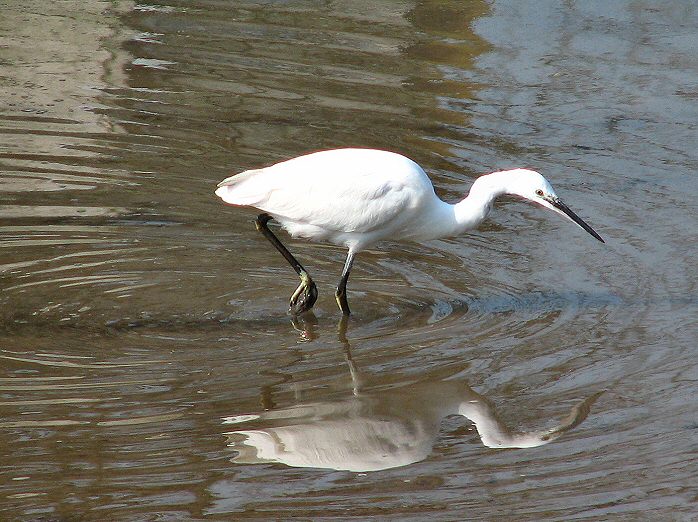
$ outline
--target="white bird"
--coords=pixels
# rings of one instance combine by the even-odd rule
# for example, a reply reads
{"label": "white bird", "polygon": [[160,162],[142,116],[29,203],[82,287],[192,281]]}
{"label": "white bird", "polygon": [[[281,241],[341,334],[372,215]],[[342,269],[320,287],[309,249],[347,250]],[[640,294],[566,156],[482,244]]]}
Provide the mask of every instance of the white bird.
{"label": "white bird", "polygon": [[315,152],[259,169],[249,170],[222,180],[215,192],[225,203],[236,206],[250,206],[262,211],[255,221],[256,227],[286,259],[300,277],[301,283],[291,297],[289,312],[299,314],[312,308],[317,298],[317,288],[307,271],[285,247],[267,226],[268,221],[273,218],[293,237],[327,241],[349,250],[335,295],[340,310],[346,315],[350,314],[346,293],[346,286],[355,255],[381,241],[420,241],[455,236],[478,226],[488,215],[496,198],[503,195],[514,195],[538,204],[571,220],[598,240],[604,242],[596,232],[561,201],[548,181],[539,173],[531,170],[519,169],[491,173],[475,179],[467,197],[455,204],[444,202],[435,193],[431,181],[419,165],[405,156],[382,150],[348,148]]}

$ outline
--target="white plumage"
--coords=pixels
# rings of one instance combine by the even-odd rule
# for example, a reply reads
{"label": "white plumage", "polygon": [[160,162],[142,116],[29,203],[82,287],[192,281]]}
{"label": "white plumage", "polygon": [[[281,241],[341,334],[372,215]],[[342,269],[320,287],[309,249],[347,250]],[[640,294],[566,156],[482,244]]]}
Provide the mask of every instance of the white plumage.
{"label": "white plumage", "polygon": [[546,179],[534,170],[518,169],[481,176],[474,183],[468,196],[459,203],[449,204],[438,198],[428,177],[419,165],[400,154],[374,149],[334,149],[301,156],[265,168],[246,171],[226,179],[219,184],[216,193],[227,204],[238,206],[252,206],[264,212],[257,220],[257,227],[287,259],[301,277],[301,284],[291,299],[291,312],[299,313],[311,308],[317,296],[317,289],[306,271],[265,225],[270,217],[276,219],[292,236],[327,241],[348,248],[349,252],[336,297],[341,310],[348,315],[349,309],[346,300],[346,284],[355,253],[384,240],[425,240],[456,235],[475,227],[485,219],[495,198],[504,194],[520,196],[552,210],[575,222],[599,240],[604,241],[589,226],[561,202]]}
{"label": "white plumage", "polygon": [[341,149],[315,153],[287,160],[263,169],[249,170],[224,180],[215,193],[228,204],[254,207],[271,214],[292,236],[318,240],[325,240],[358,251],[399,231],[402,225],[408,225],[414,216],[423,215],[437,199],[429,178],[415,162],[401,155],[372,149]]}

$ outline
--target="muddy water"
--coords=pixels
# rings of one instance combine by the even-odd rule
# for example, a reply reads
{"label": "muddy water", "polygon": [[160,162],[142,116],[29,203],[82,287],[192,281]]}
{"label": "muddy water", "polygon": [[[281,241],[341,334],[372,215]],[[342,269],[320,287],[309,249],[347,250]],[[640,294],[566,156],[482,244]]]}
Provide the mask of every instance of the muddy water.
{"label": "muddy water", "polygon": [[[688,520],[697,515],[698,408],[696,231],[698,84],[698,10],[687,3],[643,2],[586,3],[452,2],[170,2],[166,3],[92,2],[24,2],[3,10],[0,115],[0,366],[1,518],[24,520],[166,520],[323,518],[583,520]],[[500,201],[490,222],[468,236],[364,252],[357,260],[349,288],[354,317],[342,324],[332,296],[345,253],[331,246],[288,242],[317,279],[321,294],[314,315],[292,322],[285,309],[296,277],[252,226],[253,212],[223,207],[212,194],[216,182],[232,173],[313,150],[338,146],[368,146],[404,152],[425,166],[442,198],[455,202],[480,173],[513,166],[530,166],[546,174],[563,198],[608,240],[603,246],[571,224],[517,201]]]}

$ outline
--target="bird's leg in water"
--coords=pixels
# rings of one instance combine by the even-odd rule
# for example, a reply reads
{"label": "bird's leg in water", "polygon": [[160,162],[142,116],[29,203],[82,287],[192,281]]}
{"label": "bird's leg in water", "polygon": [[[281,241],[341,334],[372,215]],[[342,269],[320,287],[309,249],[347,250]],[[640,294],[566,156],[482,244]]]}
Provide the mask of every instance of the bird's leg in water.
{"label": "bird's leg in water", "polygon": [[335,294],[336,300],[339,307],[343,314],[348,316],[351,313],[349,308],[346,293],[346,287],[348,280],[354,257],[354,253],[350,251],[348,254],[344,267],[340,281]]}
{"label": "bird's leg in water", "polygon": [[317,288],[313,280],[304,268],[268,227],[267,224],[272,218],[269,214],[263,213],[256,218],[255,223],[257,230],[261,232],[266,238],[284,257],[297,273],[301,281],[301,283],[292,295],[290,299],[289,312],[295,315],[299,314],[311,309],[317,300],[318,294]]}

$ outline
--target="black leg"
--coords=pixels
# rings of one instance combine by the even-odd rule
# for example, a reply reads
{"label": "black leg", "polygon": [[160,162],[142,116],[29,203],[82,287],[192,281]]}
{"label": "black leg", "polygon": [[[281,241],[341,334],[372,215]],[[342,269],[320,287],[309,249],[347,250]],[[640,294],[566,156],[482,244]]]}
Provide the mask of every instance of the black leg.
{"label": "black leg", "polygon": [[290,298],[289,312],[294,314],[299,314],[311,309],[317,300],[318,294],[315,283],[304,268],[268,227],[267,224],[272,218],[269,214],[263,213],[256,218],[255,223],[257,230],[261,232],[266,238],[284,257],[300,277],[301,283]]}
{"label": "black leg", "polygon": [[346,293],[346,287],[353,262],[354,256],[353,252],[349,251],[340,280],[335,295],[337,303],[343,314],[347,316],[351,314],[348,304]]}

